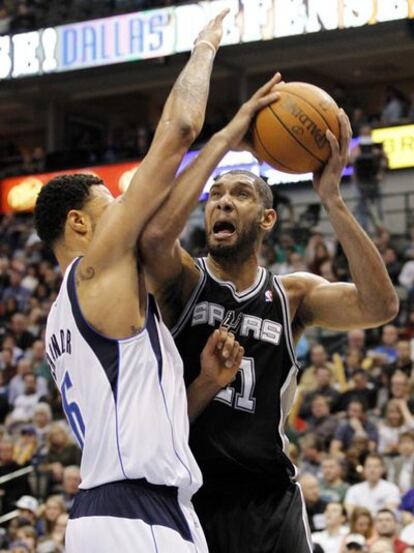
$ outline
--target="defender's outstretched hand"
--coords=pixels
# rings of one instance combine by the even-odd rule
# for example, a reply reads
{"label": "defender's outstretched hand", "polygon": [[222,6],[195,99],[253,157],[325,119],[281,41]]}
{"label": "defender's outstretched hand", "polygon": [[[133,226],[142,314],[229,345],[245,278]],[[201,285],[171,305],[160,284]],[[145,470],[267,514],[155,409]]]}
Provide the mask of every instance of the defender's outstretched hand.
{"label": "defender's outstretched hand", "polygon": [[244,351],[243,347],[236,341],[234,335],[223,328],[215,330],[210,336],[201,354],[201,375],[205,380],[217,386],[217,391],[226,386],[234,379],[240,367]]}
{"label": "defender's outstretched hand", "polygon": [[225,9],[220,12],[216,17],[209,21],[209,23],[202,29],[197,37],[194,42],[194,46],[196,46],[200,43],[210,43],[215,49],[217,51],[220,45],[223,33],[223,21],[226,16],[229,13],[230,9]]}
{"label": "defender's outstretched hand", "polygon": [[340,144],[333,133],[328,129],[326,133],[326,137],[329,142],[331,150],[331,155],[328,161],[322,170],[314,174],[313,181],[313,185],[315,190],[318,194],[324,204],[336,197],[340,197],[340,189],[339,189],[342,173],[348,161],[348,154],[350,141],[352,137],[352,131],[349,119],[343,109],[340,109],[338,118],[340,126]]}

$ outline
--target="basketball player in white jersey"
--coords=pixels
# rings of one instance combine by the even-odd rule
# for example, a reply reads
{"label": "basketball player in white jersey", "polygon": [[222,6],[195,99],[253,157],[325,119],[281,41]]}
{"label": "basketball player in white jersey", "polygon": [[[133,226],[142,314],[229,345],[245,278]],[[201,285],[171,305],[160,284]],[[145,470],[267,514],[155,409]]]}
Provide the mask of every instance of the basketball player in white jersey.
{"label": "basketball player in white jersey", "polygon": [[[46,333],[47,358],[60,391],[67,419],[82,450],[80,491],[75,500],[67,530],[66,549],[67,553],[148,553],[205,553],[207,549],[202,531],[190,502],[191,497],[201,484],[201,474],[188,446],[188,421],[186,396],[182,372],[182,363],[174,343],[161,318],[153,298],[147,295],[140,263],[136,255],[136,244],[143,229],[167,196],[181,160],[203,124],[213,60],[222,35],[223,12],[200,33],[192,55],[169,95],[151,147],[124,195],[116,201],[99,178],[87,174],[65,175],[54,178],[41,190],[35,209],[35,223],[39,235],[53,250],[64,276],[61,288],[49,314]],[[236,371],[240,363],[242,350],[236,345],[221,342],[221,351],[216,347],[221,336],[216,331],[209,340],[202,356],[203,364],[212,375],[221,371]],[[229,350],[230,358],[225,369],[222,354],[225,348]]]}
{"label": "basketball player in white jersey", "polygon": [[[231,171],[218,177],[212,187],[205,208],[205,227],[209,254],[207,258],[195,260],[181,248],[177,239],[209,176],[228,149],[238,148],[254,116],[256,95],[252,97],[225,128],[213,136],[194,162],[178,178],[167,201],[150,222],[142,236],[140,249],[148,276],[164,317],[171,329],[183,359],[191,420],[190,446],[203,472],[204,485],[194,498],[197,511],[204,528],[211,553],[310,553],[312,549],[300,489],[295,482],[295,469],[286,454],[288,442],[284,432],[284,425],[293,400],[298,368],[293,345],[308,325],[342,330],[376,327],[395,317],[398,311],[398,299],[380,255],[374,245],[355,220],[341,197],[340,186],[342,172],[347,160],[351,131],[346,113],[340,112],[340,142],[329,130],[326,135],[333,153],[321,172],[314,175],[314,188],[326,210],[332,226],[349,262],[354,283],[330,283],[318,276],[307,273],[294,273],[278,278],[258,265],[258,255],[264,235],[274,227],[276,220],[270,188],[262,179],[246,171]],[[231,328],[246,352],[237,378],[226,386],[205,379],[202,366],[194,367],[195,352],[200,350],[201,338],[224,322]]]}

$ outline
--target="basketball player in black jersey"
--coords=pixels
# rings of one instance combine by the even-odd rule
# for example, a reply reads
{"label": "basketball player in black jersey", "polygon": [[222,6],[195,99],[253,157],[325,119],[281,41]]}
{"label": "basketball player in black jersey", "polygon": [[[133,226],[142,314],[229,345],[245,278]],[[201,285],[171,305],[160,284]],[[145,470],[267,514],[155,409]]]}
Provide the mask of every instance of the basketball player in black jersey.
{"label": "basketball player in black jersey", "polygon": [[[328,131],[327,136],[331,149],[331,157],[322,171],[314,176],[313,184],[347,257],[354,283],[330,283],[318,276],[307,273],[295,273],[278,278],[257,265],[257,255],[263,238],[276,222],[270,189],[262,179],[244,171],[233,171],[218,178],[211,189],[205,212],[205,223],[209,252],[207,259],[194,260],[176,240],[213,169],[228,150],[238,148],[257,110],[257,99],[264,93],[262,88],[243,106],[229,124],[212,138],[192,164],[177,179],[169,198],[147,227],[141,243],[141,251],[146,261],[147,275],[167,322],[172,330],[184,362],[189,404],[189,413],[192,424],[190,443],[203,472],[204,486],[195,498],[195,505],[204,528],[211,553],[308,553],[312,550],[301,492],[294,479],[295,471],[286,454],[285,422],[293,400],[298,367],[293,346],[306,327],[315,325],[340,330],[376,327],[395,317],[398,309],[398,300],[382,260],[374,245],[355,220],[342,199],[340,191],[341,174],[346,162],[351,133],[348,117],[340,110],[340,142]],[[233,381],[231,371],[220,380],[202,372],[194,363],[211,329],[221,325],[232,330],[245,351],[242,367]]]}

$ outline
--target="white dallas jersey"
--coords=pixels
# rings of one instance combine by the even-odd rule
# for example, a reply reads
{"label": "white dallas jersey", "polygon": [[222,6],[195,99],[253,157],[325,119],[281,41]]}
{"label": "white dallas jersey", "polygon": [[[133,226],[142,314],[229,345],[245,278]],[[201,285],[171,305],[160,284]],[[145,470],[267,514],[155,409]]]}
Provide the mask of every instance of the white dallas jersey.
{"label": "white dallas jersey", "polygon": [[66,270],[59,294],[49,313],[46,331],[46,348],[48,361],[62,396],[63,407],[72,430],[82,450],[81,473],[81,488],[86,489],[119,480],[144,478],[150,483],[178,487],[182,497],[190,497],[202,484],[201,474],[188,445],[189,427],[182,361],[169,332],[160,318],[154,299],[149,295],[145,328],[136,336],[120,340],[107,338],[90,327],[83,317],[78,303],[75,282],[75,273],[79,257]]}

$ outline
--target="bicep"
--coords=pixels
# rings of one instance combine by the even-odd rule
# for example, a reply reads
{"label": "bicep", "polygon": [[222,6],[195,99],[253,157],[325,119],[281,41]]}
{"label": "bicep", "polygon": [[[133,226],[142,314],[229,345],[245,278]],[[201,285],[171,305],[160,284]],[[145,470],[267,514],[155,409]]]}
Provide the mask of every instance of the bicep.
{"label": "bicep", "polygon": [[378,326],[378,320],[371,317],[368,311],[364,310],[356,286],[351,283],[331,283],[320,277],[312,276],[312,280],[305,293],[298,311],[298,316],[306,326],[318,326],[332,329],[345,331],[361,327],[366,328]]}

